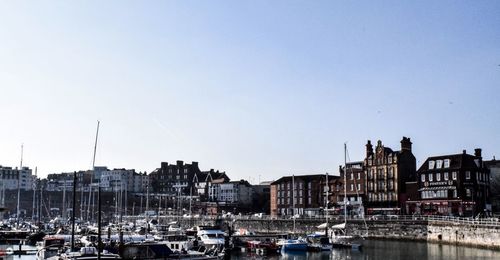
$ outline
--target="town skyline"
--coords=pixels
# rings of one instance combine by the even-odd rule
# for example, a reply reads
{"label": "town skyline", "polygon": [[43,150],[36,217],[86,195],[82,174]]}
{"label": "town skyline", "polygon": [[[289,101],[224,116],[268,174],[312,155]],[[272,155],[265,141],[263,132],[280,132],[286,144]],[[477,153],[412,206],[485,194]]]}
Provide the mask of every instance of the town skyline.
{"label": "town skyline", "polygon": [[197,161],[204,170],[212,168],[227,172],[234,179],[274,180],[284,175],[338,173],[338,166],[344,163],[343,144],[347,142],[351,161],[362,161],[366,142],[381,140],[385,146],[398,150],[402,136],[411,137],[418,168],[426,157],[443,154],[472,153],[475,148],[482,148],[484,160],[491,160],[499,151],[500,108],[498,104],[500,75],[499,3],[494,1],[477,3],[436,2],[400,3],[362,3],[300,2],[204,3],[185,1],[134,3],[85,1],[74,3],[29,3],[7,2],[0,12],[0,34],[4,40],[0,42],[0,87],[3,99],[0,106],[4,127],[0,128],[0,165],[14,167],[20,166],[21,144],[25,144],[23,165],[39,169],[37,175],[91,169],[97,119],[101,122],[95,165],[151,172],[163,162]]}

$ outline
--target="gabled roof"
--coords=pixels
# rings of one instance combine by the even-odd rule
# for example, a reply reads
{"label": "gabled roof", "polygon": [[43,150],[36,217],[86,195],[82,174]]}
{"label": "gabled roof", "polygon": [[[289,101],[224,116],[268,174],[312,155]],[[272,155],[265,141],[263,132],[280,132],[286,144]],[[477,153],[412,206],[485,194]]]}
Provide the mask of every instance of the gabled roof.
{"label": "gabled roof", "polygon": [[[435,170],[439,171],[448,169],[451,170],[458,170],[462,169],[475,170],[481,170],[483,165],[478,165],[479,161],[481,157],[476,157],[476,156],[463,153],[459,154],[454,154],[435,156],[428,157],[425,161],[420,167],[417,172],[422,172]],[[429,169],[429,161],[436,161],[439,160],[443,160],[443,166],[437,169],[435,165],[433,169]],[[449,158],[450,162],[450,166],[445,168],[444,167],[444,160]]]}

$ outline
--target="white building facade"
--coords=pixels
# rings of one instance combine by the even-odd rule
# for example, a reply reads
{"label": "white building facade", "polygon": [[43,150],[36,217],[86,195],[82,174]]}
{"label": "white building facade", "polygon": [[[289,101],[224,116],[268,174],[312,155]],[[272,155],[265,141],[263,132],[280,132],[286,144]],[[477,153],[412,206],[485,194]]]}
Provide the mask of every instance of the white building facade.
{"label": "white building facade", "polygon": [[36,177],[32,175],[32,170],[27,167],[22,167],[21,171],[18,168],[6,167],[0,166],[0,177],[2,188],[6,190],[18,190],[18,181],[20,190],[33,190],[33,184]]}

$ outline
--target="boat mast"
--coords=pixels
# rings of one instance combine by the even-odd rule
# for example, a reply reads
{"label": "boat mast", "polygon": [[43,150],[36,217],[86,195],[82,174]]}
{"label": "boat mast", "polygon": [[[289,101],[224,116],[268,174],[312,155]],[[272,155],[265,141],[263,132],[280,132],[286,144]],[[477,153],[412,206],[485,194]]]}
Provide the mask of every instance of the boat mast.
{"label": "boat mast", "polygon": [[161,194],[157,194],[159,199],[158,206],[157,218],[159,221],[161,209],[161,201],[162,199]]}
{"label": "boat mast", "polygon": [[42,183],[40,179],[39,187],[40,191],[39,194],[39,198],[38,215],[38,226],[41,228],[42,215],[43,211],[42,207],[43,207],[42,189]]}
{"label": "boat mast", "polygon": [[189,209],[189,214],[191,218],[192,215],[192,186],[191,184],[190,190],[190,194]]}
{"label": "boat mast", "polygon": [[66,218],[66,197],[65,199],[66,193],[66,177],[64,173],[63,178],[63,186],[62,184],[63,190],[62,207],[61,217],[64,219]]}
{"label": "boat mast", "polygon": [[145,213],[146,217],[146,238],[149,233],[150,224],[149,223],[149,182],[148,180],[148,185],[146,187],[146,209]]}
{"label": "boat mast", "polygon": [[35,210],[36,206],[35,202],[36,192],[36,183],[37,171],[37,167],[35,167],[35,179],[33,184],[32,185],[33,190],[32,207],[33,207],[32,212],[32,223],[34,223]]}
{"label": "boat mast", "polygon": [[[100,177],[98,180],[97,200],[98,198],[98,217],[97,215],[98,221],[98,242],[97,246],[98,246],[97,250],[98,252],[97,259],[100,260],[101,258],[101,250],[102,246],[101,233],[101,206],[100,185]],[[92,187],[92,179],[94,178],[95,172],[95,159],[97,146],[100,121],[97,121],[97,128],[95,142],[94,148],[93,159],[92,167],[93,175],[91,179],[91,183],[90,188]]]}
{"label": "boat mast", "polygon": [[[80,186],[80,218],[83,222],[84,218],[84,214],[85,202],[83,190],[83,178],[82,179]],[[81,176],[83,177],[83,175]]]}
{"label": "boat mast", "polygon": [[[97,123],[97,128],[95,142],[93,155],[92,168],[92,175],[90,179],[89,188],[89,194],[87,208],[87,220],[89,219],[90,207],[90,202],[91,200],[94,201],[93,198],[92,193],[93,189],[93,180],[95,176],[95,161],[96,151],[98,139],[98,135],[100,122],[98,120]],[[91,215],[92,220],[94,220],[94,214]],[[94,210],[94,205],[92,205],[92,213]],[[100,178],[98,183],[100,184]]]}
{"label": "boat mast", "polygon": [[325,188],[326,192],[325,197],[325,214],[326,222],[325,235],[328,236],[328,203],[329,202],[328,199],[329,186],[328,177],[328,171],[326,174],[326,183]]}
{"label": "boat mast", "polygon": [[125,204],[124,209],[125,207],[124,212],[124,213],[127,217],[128,211],[128,206],[127,208],[128,204],[128,181],[130,177],[129,178],[130,174],[127,178],[127,180],[125,190],[125,198],[124,200]]}
{"label": "boat mast", "polygon": [[292,201],[293,199],[292,206],[292,211],[293,217],[292,215],[293,221],[293,232],[295,235],[295,190],[294,175],[292,175]]}
{"label": "boat mast", "polygon": [[16,216],[17,224],[17,228],[19,228],[19,224],[20,208],[20,190],[21,174],[23,162],[23,143],[21,146],[21,153],[20,168],[18,172],[18,176],[17,189],[18,190],[17,195],[17,212]]}
{"label": "boat mast", "polygon": [[73,189],[72,214],[72,224],[71,243],[71,251],[74,252],[75,250],[75,242],[74,238],[75,234],[75,224],[76,198],[76,189],[77,175],[76,170],[73,175]]}
{"label": "boat mast", "polygon": [[347,172],[347,167],[346,163],[347,161],[346,157],[347,149],[346,143],[344,143],[344,186],[343,184],[344,188],[344,223],[346,223],[347,219],[347,199],[346,195],[347,183],[346,179],[347,180],[346,176]]}

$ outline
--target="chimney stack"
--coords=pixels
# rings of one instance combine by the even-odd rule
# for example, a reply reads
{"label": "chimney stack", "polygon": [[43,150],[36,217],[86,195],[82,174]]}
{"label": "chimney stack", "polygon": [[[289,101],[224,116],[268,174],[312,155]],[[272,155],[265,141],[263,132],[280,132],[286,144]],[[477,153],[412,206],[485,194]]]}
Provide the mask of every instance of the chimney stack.
{"label": "chimney stack", "polygon": [[482,149],[478,148],[476,148],[475,151],[475,156],[477,157],[481,157],[482,155]]}
{"label": "chimney stack", "polygon": [[366,146],[366,158],[367,158],[371,155],[373,155],[373,147],[370,140],[368,140]]}
{"label": "chimney stack", "polygon": [[466,154],[466,150],[464,148],[463,152],[464,156]]}
{"label": "chimney stack", "polygon": [[403,137],[401,141],[401,151],[407,151],[411,152],[412,148],[412,144],[411,139],[403,136]]}

